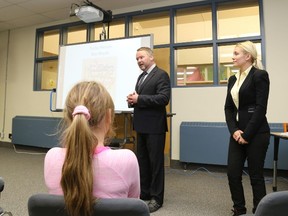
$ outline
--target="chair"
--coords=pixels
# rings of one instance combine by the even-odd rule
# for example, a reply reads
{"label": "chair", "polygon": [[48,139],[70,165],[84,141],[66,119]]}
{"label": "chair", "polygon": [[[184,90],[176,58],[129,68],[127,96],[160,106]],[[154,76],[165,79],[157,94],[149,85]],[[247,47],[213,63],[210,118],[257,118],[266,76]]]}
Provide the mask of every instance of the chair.
{"label": "chair", "polygon": [[[94,208],[93,216],[150,216],[149,210],[147,204],[143,201],[139,199],[133,198],[109,198],[105,199],[100,199],[95,203]],[[63,196],[40,193],[31,196],[28,201],[28,210],[29,216],[67,216],[67,213],[65,211],[64,197]]]}
{"label": "chair", "polygon": [[[7,215],[13,216],[12,215],[12,213],[11,212],[7,212],[3,210],[4,209],[0,207],[0,216]],[[1,197],[1,193],[4,189],[4,181],[2,177],[0,177],[0,195]]]}
{"label": "chair", "polygon": [[[278,192],[273,192],[269,194],[268,194],[264,197],[262,199],[258,205],[258,206],[254,215],[255,216],[287,216],[288,208],[288,191],[280,191]],[[246,214],[246,216],[247,216],[252,214]]]}

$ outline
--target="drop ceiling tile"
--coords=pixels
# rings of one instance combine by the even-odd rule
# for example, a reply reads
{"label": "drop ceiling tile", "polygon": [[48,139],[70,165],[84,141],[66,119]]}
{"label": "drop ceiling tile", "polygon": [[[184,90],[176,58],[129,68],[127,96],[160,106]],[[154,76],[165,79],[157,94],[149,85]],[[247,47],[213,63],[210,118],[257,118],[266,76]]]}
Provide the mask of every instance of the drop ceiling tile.
{"label": "drop ceiling tile", "polygon": [[60,8],[66,7],[70,7],[68,1],[58,0],[57,2],[54,0],[54,2],[50,0],[32,0],[30,1],[24,2],[18,5],[24,8],[28,9],[37,13],[39,13],[56,10]]}
{"label": "drop ceiling tile", "polygon": [[10,6],[8,5],[12,5],[11,4],[3,0],[0,0],[0,8]]}
{"label": "drop ceiling tile", "polygon": [[43,15],[44,15],[53,19],[56,21],[58,20],[62,20],[69,19],[70,15],[70,7],[68,8],[63,8],[56,10],[51,11],[43,13]]}
{"label": "drop ceiling tile", "polygon": [[[18,4],[23,2],[32,1],[30,0],[5,0],[5,1],[10,3],[13,4]],[[36,0],[34,0],[34,1],[35,1]]]}
{"label": "drop ceiling tile", "polygon": [[12,5],[7,7],[1,8],[0,9],[0,20],[3,21],[11,20],[17,18],[28,16],[34,14],[33,12],[28,10],[24,9],[23,8],[16,5]]}
{"label": "drop ceiling tile", "polygon": [[33,16],[29,16],[22,18],[16,19],[8,21],[8,23],[14,26],[18,27],[22,27],[35,25],[40,24],[51,22],[54,21],[50,18],[45,16],[39,15],[31,15]]}

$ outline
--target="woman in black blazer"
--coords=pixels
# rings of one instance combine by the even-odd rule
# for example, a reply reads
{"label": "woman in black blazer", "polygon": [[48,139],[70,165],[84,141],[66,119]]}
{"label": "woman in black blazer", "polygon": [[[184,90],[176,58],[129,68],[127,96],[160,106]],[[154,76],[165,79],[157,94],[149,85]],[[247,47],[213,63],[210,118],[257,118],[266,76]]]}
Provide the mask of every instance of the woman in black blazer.
{"label": "woman in black blazer", "polygon": [[233,54],[233,64],[240,69],[239,72],[229,78],[225,106],[225,117],[228,128],[231,135],[229,144],[228,159],[228,170],[227,172],[230,190],[233,203],[233,216],[241,215],[246,213],[245,200],[242,182],[242,175],[244,164],[247,158],[249,175],[253,194],[253,207],[252,212],[254,213],[260,200],[266,195],[266,191],[263,172],[265,158],[269,143],[270,137],[270,129],[266,117],[267,106],[269,91],[269,77],[267,71],[261,69],[263,64],[257,59],[257,51],[255,46],[250,40],[236,45]]}

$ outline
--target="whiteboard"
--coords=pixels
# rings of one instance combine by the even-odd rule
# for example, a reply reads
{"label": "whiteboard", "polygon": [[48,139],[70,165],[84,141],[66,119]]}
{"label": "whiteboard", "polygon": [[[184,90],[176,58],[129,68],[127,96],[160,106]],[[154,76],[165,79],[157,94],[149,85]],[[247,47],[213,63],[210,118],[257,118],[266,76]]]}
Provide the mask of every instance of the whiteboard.
{"label": "whiteboard", "polygon": [[128,108],[126,100],[127,95],[134,91],[136,82],[138,77],[142,71],[138,67],[136,59],[136,53],[137,49],[144,46],[152,48],[153,44],[151,35],[146,35],[146,36],[126,38],[114,40],[99,41],[90,43],[61,46],[59,52],[59,59],[58,74],[56,94],[56,110],[63,110],[68,92],[77,83],[81,81],[97,81],[103,84],[111,95],[115,105],[115,111],[130,111],[134,108]]}

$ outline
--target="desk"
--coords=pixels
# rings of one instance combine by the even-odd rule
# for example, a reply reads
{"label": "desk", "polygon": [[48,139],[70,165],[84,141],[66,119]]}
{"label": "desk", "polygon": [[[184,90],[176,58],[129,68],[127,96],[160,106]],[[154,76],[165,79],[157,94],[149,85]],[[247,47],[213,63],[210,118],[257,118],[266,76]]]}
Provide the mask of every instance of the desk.
{"label": "desk", "polygon": [[129,111],[115,111],[115,115],[119,116],[117,118],[117,120],[115,117],[116,127],[116,134],[117,136],[111,141],[118,144],[116,148],[123,148],[125,144],[133,144],[133,151],[135,151],[135,138],[133,134],[133,125],[132,120],[133,112]]}
{"label": "desk", "polygon": [[[112,140],[116,143],[119,143],[120,146],[118,147],[122,148],[126,144],[133,144],[133,150],[135,153],[136,147],[136,136],[135,138],[136,133],[133,128],[133,111],[115,111],[116,116],[117,115],[120,115],[124,117],[123,123],[123,127],[120,127],[121,129],[123,128],[123,138],[115,138]],[[167,113],[167,118],[172,117],[177,114],[175,113]]]}
{"label": "desk", "polygon": [[273,188],[272,186],[273,191],[277,191],[277,169],[278,155],[280,139],[288,139],[288,133],[280,132],[271,132],[271,136],[274,136],[274,154],[273,171]]}

